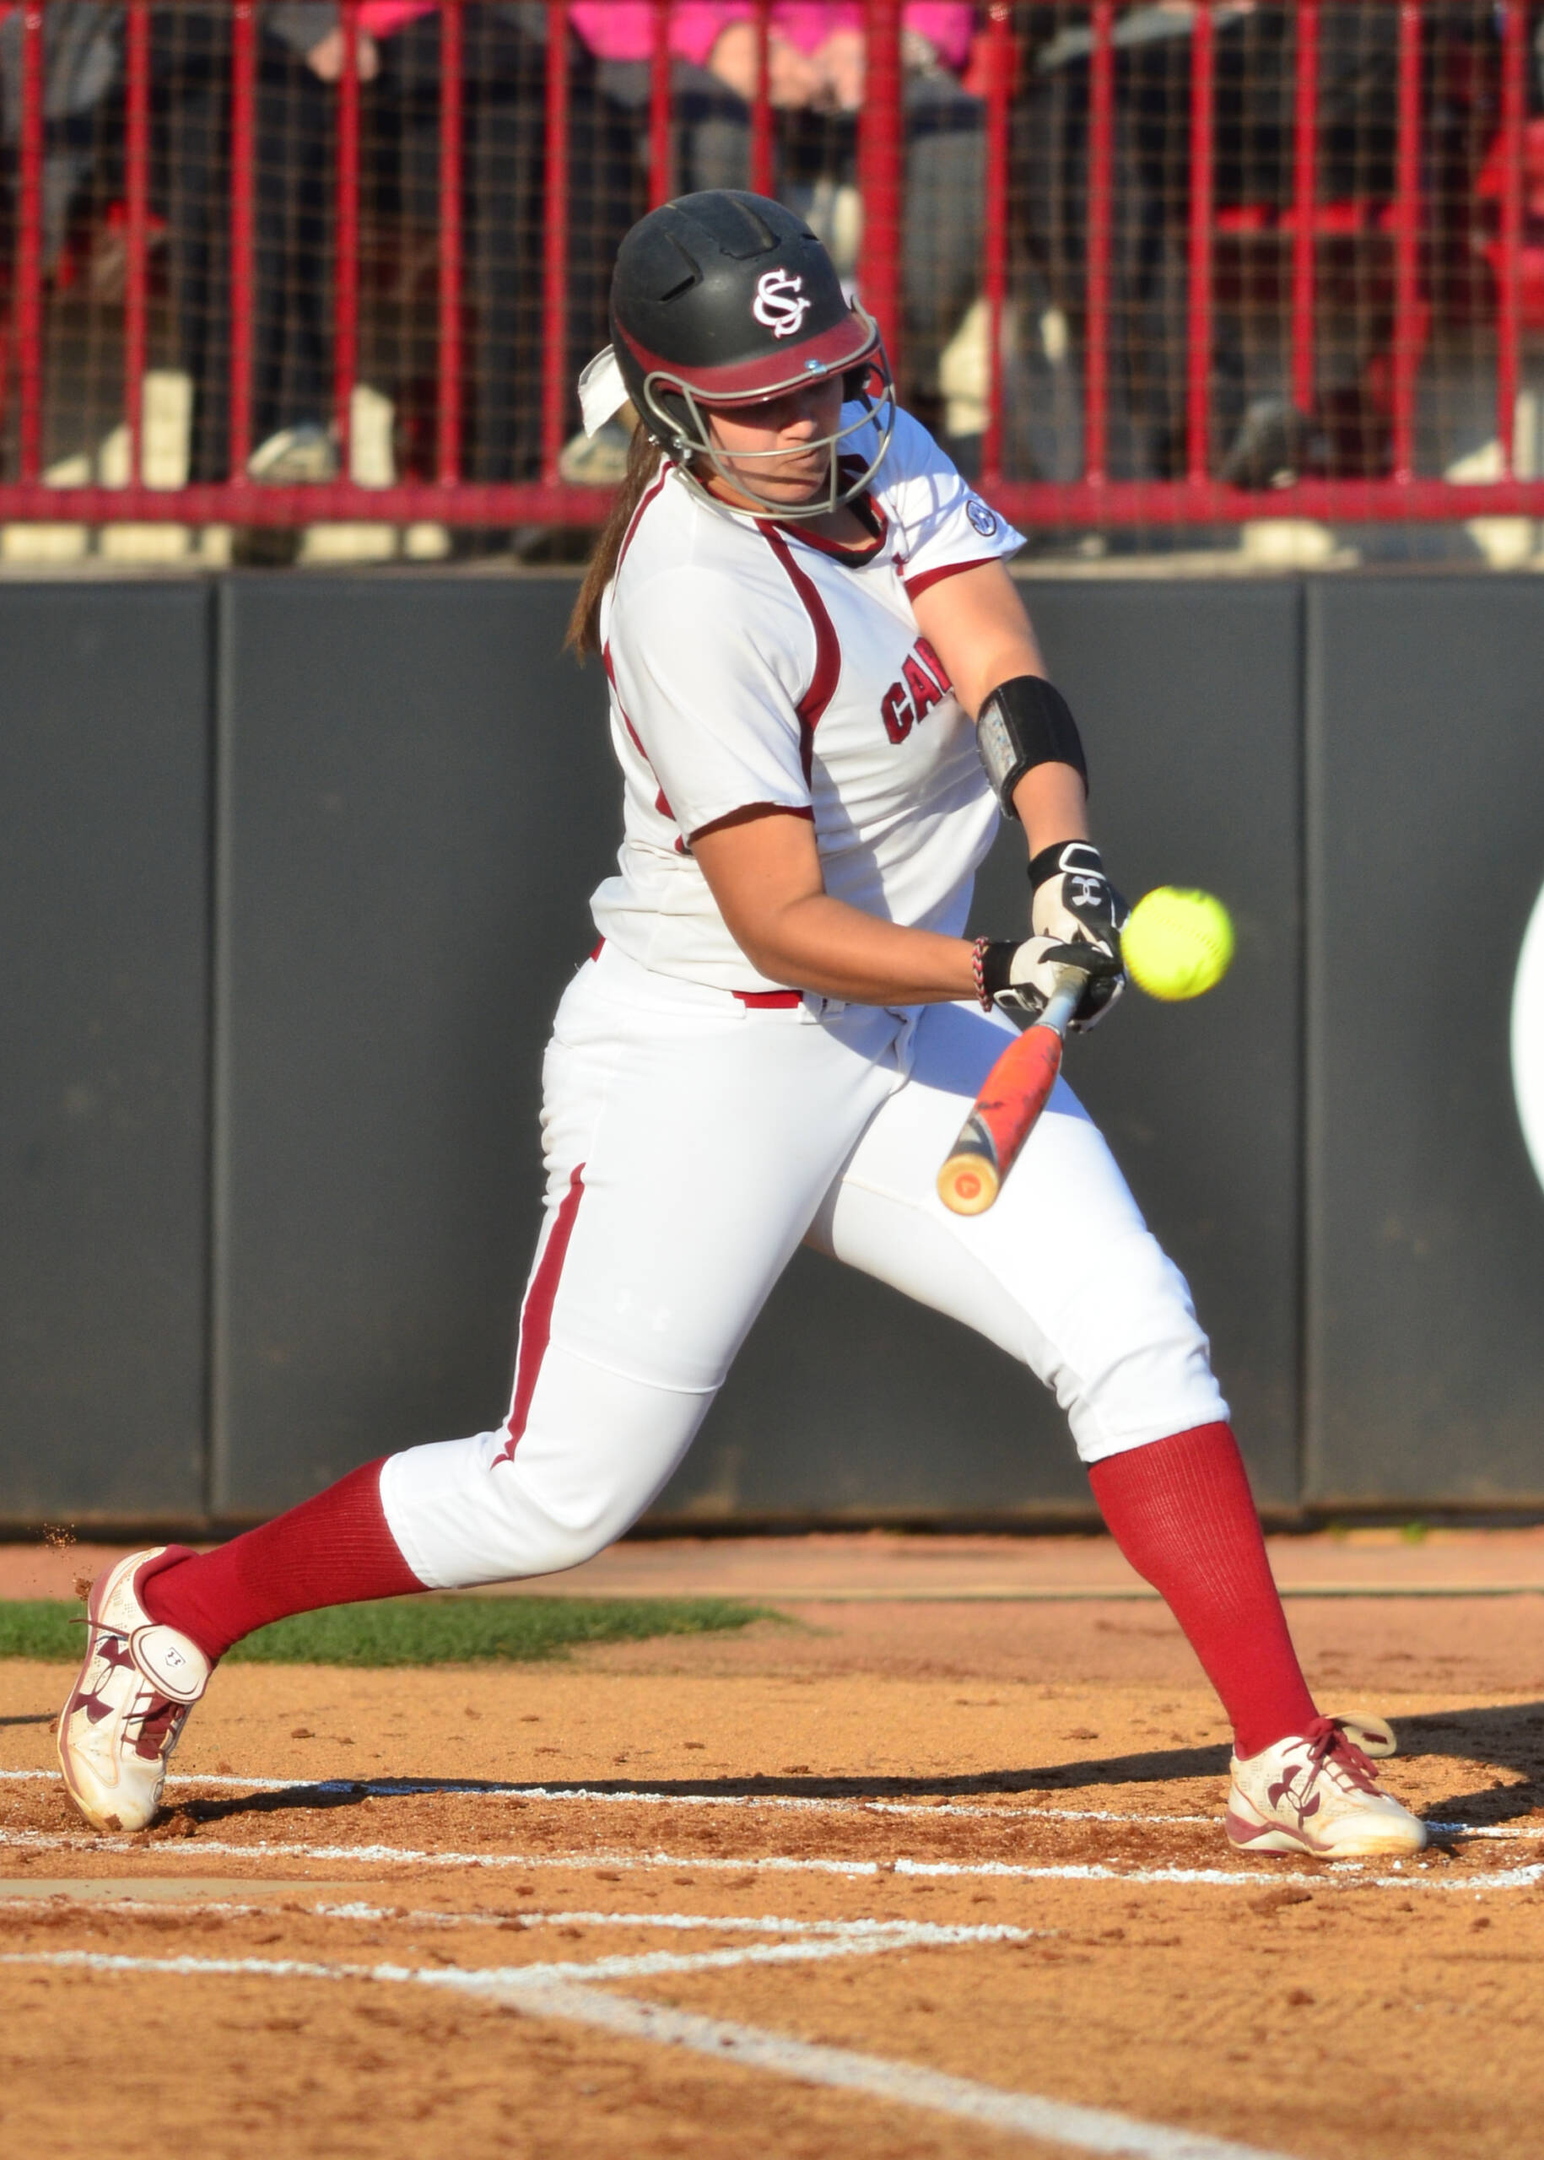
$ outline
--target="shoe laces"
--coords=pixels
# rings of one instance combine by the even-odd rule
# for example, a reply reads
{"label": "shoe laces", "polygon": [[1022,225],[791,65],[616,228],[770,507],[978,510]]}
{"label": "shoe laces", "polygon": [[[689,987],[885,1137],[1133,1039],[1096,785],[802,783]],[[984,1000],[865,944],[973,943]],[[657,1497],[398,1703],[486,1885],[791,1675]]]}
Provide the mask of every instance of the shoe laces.
{"label": "shoe laces", "polygon": [[153,1696],[146,1712],[138,1719],[138,1729],[133,1742],[135,1752],[143,1759],[154,1760],[167,1751],[179,1728],[186,1707],[163,1696]]}
{"label": "shoe laces", "polygon": [[1311,1723],[1304,1736],[1309,1743],[1309,1758],[1316,1772],[1330,1765],[1359,1790],[1376,1793],[1377,1770],[1372,1760],[1347,1734],[1341,1719],[1320,1716]]}

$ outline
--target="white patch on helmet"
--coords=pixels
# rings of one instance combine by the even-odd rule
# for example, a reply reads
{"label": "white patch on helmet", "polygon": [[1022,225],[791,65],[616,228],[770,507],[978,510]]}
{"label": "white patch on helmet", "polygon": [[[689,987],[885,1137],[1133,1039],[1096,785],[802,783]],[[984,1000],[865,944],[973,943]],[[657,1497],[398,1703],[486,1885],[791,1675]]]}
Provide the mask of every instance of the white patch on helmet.
{"label": "white patch on helmet", "polygon": [[752,311],[754,318],[780,339],[796,334],[813,302],[802,296],[803,278],[781,269],[773,269],[764,273],[758,281]]}

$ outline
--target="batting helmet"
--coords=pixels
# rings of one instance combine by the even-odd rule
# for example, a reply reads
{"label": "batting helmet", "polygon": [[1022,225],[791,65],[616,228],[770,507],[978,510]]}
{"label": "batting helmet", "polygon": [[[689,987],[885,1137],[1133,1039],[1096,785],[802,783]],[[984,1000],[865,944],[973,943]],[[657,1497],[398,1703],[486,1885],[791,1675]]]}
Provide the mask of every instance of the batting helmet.
{"label": "batting helmet", "polygon": [[[849,304],[826,248],[801,218],[771,199],[738,191],[710,190],[682,197],[651,212],[630,230],[619,251],[611,288],[611,335],[620,373],[644,426],[687,473],[701,459],[773,517],[794,521],[820,516],[861,494],[879,471],[894,428],[894,391],[877,324],[857,303]],[[815,500],[792,507],[766,499],[746,483],[743,454],[728,472],[710,435],[704,408],[752,404],[832,374],[843,377],[847,401],[859,401],[864,411],[829,435],[828,477]],[[875,424],[878,444],[864,459],[842,459],[843,443]]]}

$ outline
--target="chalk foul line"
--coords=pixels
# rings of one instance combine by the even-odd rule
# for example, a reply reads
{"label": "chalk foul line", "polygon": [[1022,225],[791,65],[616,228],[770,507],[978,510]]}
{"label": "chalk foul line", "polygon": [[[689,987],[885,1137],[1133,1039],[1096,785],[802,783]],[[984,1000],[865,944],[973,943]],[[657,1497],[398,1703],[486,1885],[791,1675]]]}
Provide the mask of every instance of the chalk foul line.
{"label": "chalk foul line", "polygon": [[[449,1797],[654,1807],[713,1808],[913,1817],[928,1819],[1038,1820],[1043,1819],[1142,1824],[1211,1824],[1221,1818],[1202,1814],[1150,1815],[1117,1810],[974,1804],[947,1800],[907,1802],[878,1798],[775,1794],[721,1794],[575,1785],[536,1785],[486,1780],[387,1778],[290,1778],[187,1772],[168,1775],[167,1786],[243,1791],[390,1798]],[[0,1782],[48,1782],[63,1786],[59,1771],[51,1769],[0,1769]]]}
{"label": "chalk foul line", "polygon": [[[187,1977],[247,1977],[352,1981],[431,1987],[493,2002],[524,2015],[556,2019],[818,2086],[855,2092],[1117,2160],[1289,2160],[1289,2156],[1200,2133],[1146,2122],[1109,2111],[1004,2090],[971,2079],[605,1992],[557,1967],[505,1968],[482,1972],[451,1967],[427,1970],[397,1965],[333,1965],[310,1960],[178,1957],[157,1959],[99,1952],[63,1951],[0,1955],[0,1965]],[[958,1941],[982,1931],[934,1930]],[[589,1980],[604,1976],[600,1967],[589,1967]]]}
{"label": "chalk foul line", "polygon": [[[463,1797],[537,1802],[793,1811],[837,1815],[886,1815],[935,1821],[962,1818],[985,1820],[1095,1822],[1134,1827],[1216,1827],[1220,1816],[1200,1813],[1138,1813],[1127,1810],[981,1805],[949,1801],[905,1802],[880,1799],[770,1794],[673,1794],[655,1790],[528,1785],[481,1780],[433,1779],[308,1779],[185,1772],[167,1777],[168,1786],[324,1795],[347,1794],[373,1798]],[[1486,1841],[1537,1841],[1544,1838],[1544,1824],[1478,1825],[1427,1818],[1427,1830],[1434,1836]],[[0,1782],[63,1782],[57,1770],[0,1768]]]}
{"label": "chalk foul line", "polygon": [[[238,1858],[252,1860],[280,1859],[489,1871],[555,1869],[577,1872],[665,1869],[734,1874],[811,1872],[865,1880],[881,1876],[989,1878],[1029,1881],[1099,1881],[1140,1886],[1166,1884],[1228,1888],[1271,1886],[1304,1879],[1291,1871],[1239,1868],[1123,1867],[1100,1863],[1035,1864],[933,1862],[901,1858],[883,1861],[752,1855],[733,1857],[606,1851],[561,1854],[477,1853],[396,1847],[382,1844],[325,1846],[261,1841],[241,1843],[204,1838],[165,1839],[144,1845],[92,1835],[0,1830],[0,1849],[64,1850],[123,1857],[148,1852],[160,1859]],[[1544,1863],[1492,1871],[1431,1876],[1417,1865],[1385,1875],[1370,1875],[1358,1861],[1327,1862],[1311,1879],[1325,1886],[1469,1891],[1521,1889],[1544,1880]]]}

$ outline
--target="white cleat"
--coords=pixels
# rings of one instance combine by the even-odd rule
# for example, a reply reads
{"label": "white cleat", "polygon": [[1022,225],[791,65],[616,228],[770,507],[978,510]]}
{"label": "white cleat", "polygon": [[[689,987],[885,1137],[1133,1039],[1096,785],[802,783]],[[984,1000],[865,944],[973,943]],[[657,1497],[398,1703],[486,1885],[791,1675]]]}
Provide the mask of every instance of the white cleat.
{"label": "white cleat", "polygon": [[1233,1757],[1226,1827],[1231,1844],[1242,1850],[1265,1853],[1305,1853],[1322,1858],[1383,1858],[1416,1853],[1427,1844],[1426,1826],[1390,1796],[1377,1791],[1371,1755],[1386,1756],[1395,1753],[1394,1735],[1384,1720],[1373,1717],[1318,1718],[1305,1734],[1290,1736],[1248,1758]]}
{"label": "white cleat", "polygon": [[167,1549],[153,1548],[127,1557],[94,1583],[87,1605],[87,1651],[58,1723],[58,1751],[68,1792],[88,1821],[100,1831],[132,1832],[148,1826],[160,1806],[167,1764],[191,1707],[205,1691],[212,1668],[210,1660],[184,1633],[152,1620],[139,1599],[138,1584],[142,1571]]}

